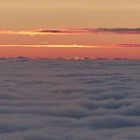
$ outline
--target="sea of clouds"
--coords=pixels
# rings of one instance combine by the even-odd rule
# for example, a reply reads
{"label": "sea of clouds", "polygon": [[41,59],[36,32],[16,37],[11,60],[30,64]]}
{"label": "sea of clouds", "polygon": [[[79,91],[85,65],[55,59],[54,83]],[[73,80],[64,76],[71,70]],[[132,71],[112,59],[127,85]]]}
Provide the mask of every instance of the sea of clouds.
{"label": "sea of clouds", "polygon": [[67,60],[63,59],[39,59],[18,58],[14,59],[0,59],[0,140],[140,140],[140,60],[130,60],[124,59],[120,60],[116,59],[112,60],[99,59],[95,60],[90,59],[78,60],[71,59]]}

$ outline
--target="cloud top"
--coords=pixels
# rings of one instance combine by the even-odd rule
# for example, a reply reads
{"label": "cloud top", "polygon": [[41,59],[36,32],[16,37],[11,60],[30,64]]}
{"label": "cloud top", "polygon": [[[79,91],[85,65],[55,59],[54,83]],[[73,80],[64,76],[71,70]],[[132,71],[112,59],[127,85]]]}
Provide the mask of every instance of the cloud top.
{"label": "cloud top", "polygon": [[99,59],[95,60],[89,59],[78,60],[70,59],[69,60],[63,59],[32,59],[20,57],[21,58],[9,59],[0,59],[0,71],[1,77],[0,86],[1,90],[0,95],[0,138],[6,140],[67,140],[123,140],[136,140],[140,139],[140,98],[139,93],[140,89],[139,85],[140,79],[139,71],[140,67],[140,60],[116,60],[118,59],[111,60]]}

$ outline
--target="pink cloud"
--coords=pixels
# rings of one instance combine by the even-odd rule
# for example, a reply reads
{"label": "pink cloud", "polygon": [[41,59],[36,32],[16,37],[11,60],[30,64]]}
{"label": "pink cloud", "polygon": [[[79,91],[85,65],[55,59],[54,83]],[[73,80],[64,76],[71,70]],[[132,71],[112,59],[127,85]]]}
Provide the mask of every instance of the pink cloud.
{"label": "pink cloud", "polygon": [[0,30],[0,34],[11,34],[15,35],[13,34],[20,35],[51,35],[72,34],[95,34],[99,33],[110,34],[108,33],[115,34],[140,34],[140,28],[82,28],[84,29],[80,28],[82,29],[45,29],[33,30],[21,31],[5,30]]}

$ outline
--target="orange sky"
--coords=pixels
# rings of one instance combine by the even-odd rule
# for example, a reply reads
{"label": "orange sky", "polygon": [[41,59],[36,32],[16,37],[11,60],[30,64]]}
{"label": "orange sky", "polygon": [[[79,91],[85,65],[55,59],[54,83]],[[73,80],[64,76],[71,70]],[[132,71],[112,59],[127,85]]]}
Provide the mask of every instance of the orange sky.
{"label": "orange sky", "polygon": [[112,46],[106,45],[83,46],[79,46],[73,45],[75,46],[67,45],[69,46],[63,45],[65,46],[57,45],[53,45],[51,46],[39,46],[41,47],[35,46],[18,46],[20,47],[14,46],[8,46],[0,47],[0,56],[3,57],[17,57],[21,56],[35,58],[64,58],[81,57],[100,58],[123,58],[140,59],[140,46],[135,45],[134,47],[132,46],[123,45],[123,46],[116,45]]}
{"label": "orange sky", "polygon": [[[128,47],[121,47],[116,44],[140,44],[140,30],[139,26],[140,20],[140,0],[117,0],[73,0],[69,1],[63,0],[41,0],[37,1],[31,0],[0,0],[0,15],[1,19],[0,26],[0,57],[28,56],[33,57],[73,57],[77,56],[82,57],[102,57],[111,58],[113,57],[140,58],[140,51],[139,49],[140,45]],[[109,47],[99,46],[96,48],[88,48],[87,45],[93,45],[95,44],[108,44]],[[45,48],[39,47],[39,48],[24,46],[25,45],[34,45],[41,44],[46,45]],[[47,48],[47,45],[58,45],[59,48]],[[78,46],[76,45],[83,45],[85,48],[73,48]],[[59,45],[66,45],[66,48],[61,48]],[[14,47],[12,46],[8,47],[4,45],[15,45]],[[115,48],[111,48],[110,45],[115,45]],[[67,48],[69,44],[72,48]]]}

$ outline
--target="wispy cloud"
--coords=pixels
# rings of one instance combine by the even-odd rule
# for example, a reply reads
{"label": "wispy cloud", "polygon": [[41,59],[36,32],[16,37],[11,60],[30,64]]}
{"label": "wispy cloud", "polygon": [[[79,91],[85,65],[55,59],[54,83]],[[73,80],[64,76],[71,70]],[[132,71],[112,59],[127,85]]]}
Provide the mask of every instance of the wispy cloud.
{"label": "wispy cloud", "polygon": [[43,33],[49,34],[47,33],[52,34],[92,34],[101,33],[105,33],[120,34],[140,34],[140,28],[85,28],[81,29],[41,29],[36,32],[42,33],[45,34]]}
{"label": "wispy cloud", "polygon": [[140,34],[140,28],[99,28],[98,27],[97,32],[112,33],[123,34]]}
{"label": "wispy cloud", "polygon": [[81,33],[79,34],[84,33],[90,33],[88,34],[97,33],[110,33],[125,34],[140,34],[140,28],[85,28],[81,29],[42,29],[37,32],[46,33],[58,33],[56,34],[62,33],[69,34],[74,33],[78,34]]}
{"label": "wispy cloud", "polygon": [[21,31],[5,30],[0,30],[0,34],[6,34],[21,35],[32,35],[30,36],[35,35],[58,35],[67,34],[65,35],[74,34],[95,34],[100,33],[107,34],[111,33],[112,34],[140,34],[140,28],[82,28],[80,29],[41,29],[33,30]]}

